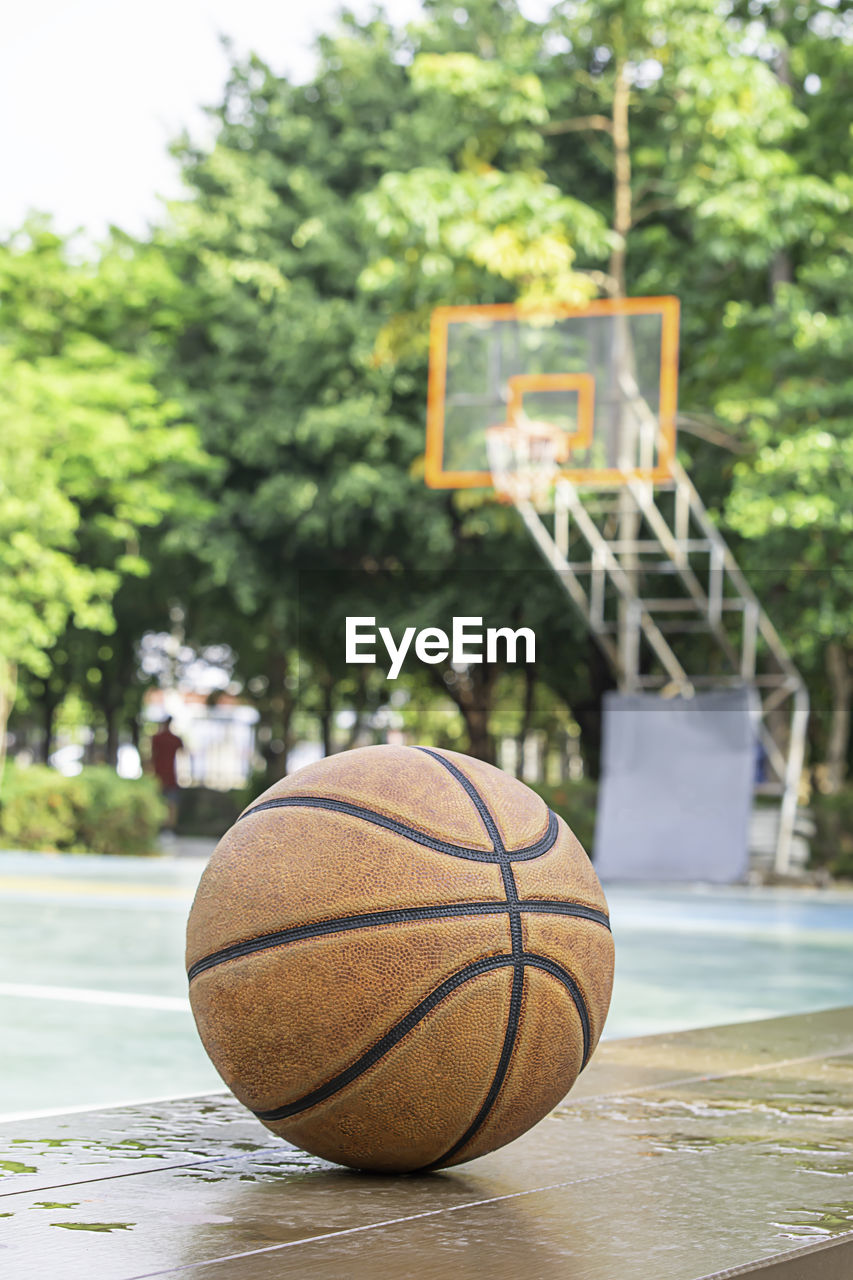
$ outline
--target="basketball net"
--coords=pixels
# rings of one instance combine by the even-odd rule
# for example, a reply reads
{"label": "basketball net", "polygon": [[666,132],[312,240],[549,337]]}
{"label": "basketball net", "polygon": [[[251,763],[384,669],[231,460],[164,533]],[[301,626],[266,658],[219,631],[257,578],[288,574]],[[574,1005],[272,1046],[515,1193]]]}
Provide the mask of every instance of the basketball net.
{"label": "basketball net", "polygon": [[494,488],[500,496],[515,503],[527,501],[538,507],[550,506],[560,466],[566,459],[568,453],[566,433],[553,424],[517,415],[515,422],[506,422],[486,429],[486,444]]}

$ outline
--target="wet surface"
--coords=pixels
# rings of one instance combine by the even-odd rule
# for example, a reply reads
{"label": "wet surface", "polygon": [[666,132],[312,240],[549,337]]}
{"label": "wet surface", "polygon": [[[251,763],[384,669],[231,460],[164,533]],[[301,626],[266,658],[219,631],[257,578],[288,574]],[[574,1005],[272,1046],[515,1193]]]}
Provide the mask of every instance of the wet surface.
{"label": "wet surface", "polygon": [[581,1280],[696,1280],[761,1259],[840,1256],[853,1242],[853,1007],[796,1017],[603,1044],[575,1090],[556,1112],[512,1146],[449,1172],[398,1178],[354,1174],[315,1159],[274,1138],[228,1096],[217,1096],[9,1123],[0,1127],[0,1256],[5,1273],[21,1280],[52,1273],[66,1279],[131,1280],[162,1274],[209,1280],[269,1280],[273,1277],[475,1277]]}

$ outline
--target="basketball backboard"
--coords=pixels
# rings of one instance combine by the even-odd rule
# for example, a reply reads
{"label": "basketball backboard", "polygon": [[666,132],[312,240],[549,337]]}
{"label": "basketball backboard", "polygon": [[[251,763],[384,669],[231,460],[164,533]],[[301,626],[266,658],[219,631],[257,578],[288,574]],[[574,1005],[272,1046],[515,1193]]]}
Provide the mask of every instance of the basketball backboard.
{"label": "basketball backboard", "polygon": [[439,308],[432,314],[425,479],[432,488],[492,486],[486,441],[489,430],[507,424],[513,428],[528,421],[557,428],[564,438],[558,453],[562,474],[576,484],[609,487],[633,477],[657,483],[668,481],[675,448],[679,304],[675,297],[600,300],[579,308],[560,306],[532,309],[509,304]]}

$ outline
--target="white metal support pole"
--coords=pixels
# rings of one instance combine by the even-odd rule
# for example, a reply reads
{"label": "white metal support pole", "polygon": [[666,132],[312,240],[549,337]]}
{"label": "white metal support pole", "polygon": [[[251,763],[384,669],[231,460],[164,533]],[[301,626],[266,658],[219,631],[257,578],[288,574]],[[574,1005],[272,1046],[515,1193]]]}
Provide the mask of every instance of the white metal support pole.
{"label": "white metal support pole", "polygon": [[638,690],[639,684],[640,633],[642,614],[642,605],[638,599],[630,599],[625,601],[626,623],[621,635],[624,683],[625,691],[630,693]]}
{"label": "white metal support pole", "polygon": [[689,533],[690,509],[690,494],[688,489],[678,482],[675,492],[675,504],[674,527],[676,540],[680,545],[688,541]]}
{"label": "white metal support pole", "polygon": [[756,601],[745,601],[743,608],[743,630],[741,656],[741,674],[744,680],[750,681],[755,678],[756,664],[756,648],[759,607]]}
{"label": "white metal support pole", "polygon": [[713,542],[710,553],[708,604],[709,619],[713,625],[719,625],[721,619],[723,592],[723,578],[725,559],[723,551],[717,544]]}
{"label": "white metal support pole", "polygon": [[559,490],[555,494],[554,527],[554,540],[560,553],[564,558],[568,559],[570,543],[569,520],[569,510],[564,498]]}
{"label": "white metal support pole", "polygon": [[790,871],[790,856],[797,810],[800,779],[803,765],[809,709],[808,694],[804,685],[800,683],[794,693],[793,708],[784,790],[781,807],[775,858],[775,869],[777,874],[784,875]]}
{"label": "white metal support pole", "polygon": [[592,548],[592,564],[590,586],[590,611],[593,625],[598,628],[603,626],[604,618],[605,569],[600,553],[597,548]]}

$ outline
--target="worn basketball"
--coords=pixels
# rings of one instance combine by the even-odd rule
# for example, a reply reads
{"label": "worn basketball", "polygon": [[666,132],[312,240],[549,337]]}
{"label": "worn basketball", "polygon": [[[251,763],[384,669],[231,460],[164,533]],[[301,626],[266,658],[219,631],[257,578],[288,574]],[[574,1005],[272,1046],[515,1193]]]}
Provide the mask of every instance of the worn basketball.
{"label": "worn basketball", "polygon": [[355,1168],[391,1172],[436,1168],[470,1160],[515,1139],[552,1109],[572,1086],[601,1036],[611,992],[613,953],[606,901],[588,857],[568,827],[527,786],[487,764],[451,751],[421,747],[373,746],[337,754],[290,774],[251,804],[222,839],[203,874],[188,921],[187,957],[191,1005],[202,1041],[219,1073],[240,1101],[275,1133],[314,1154]]}

